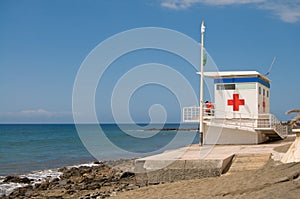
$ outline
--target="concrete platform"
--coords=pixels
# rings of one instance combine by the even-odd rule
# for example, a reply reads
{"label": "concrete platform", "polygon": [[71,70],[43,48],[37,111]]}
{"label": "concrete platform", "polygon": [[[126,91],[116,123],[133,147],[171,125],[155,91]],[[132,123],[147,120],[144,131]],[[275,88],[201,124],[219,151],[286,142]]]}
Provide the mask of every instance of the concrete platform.
{"label": "concrete platform", "polygon": [[275,149],[287,145],[291,145],[295,139],[295,135],[289,135],[286,139],[274,142],[257,145],[204,145],[206,146],[193,145],[173,150],[166,151],[160,154],[155,155],[135,160],[135,168],[137,183],[142,184],[155,184],[163,182],[171,182],[181,180],[195,179],[200,178],[218,176],[228,171],[232,162],[232,159],[238,154],[272,154],[272,158],[279,161],[283,157],[284,153]]}

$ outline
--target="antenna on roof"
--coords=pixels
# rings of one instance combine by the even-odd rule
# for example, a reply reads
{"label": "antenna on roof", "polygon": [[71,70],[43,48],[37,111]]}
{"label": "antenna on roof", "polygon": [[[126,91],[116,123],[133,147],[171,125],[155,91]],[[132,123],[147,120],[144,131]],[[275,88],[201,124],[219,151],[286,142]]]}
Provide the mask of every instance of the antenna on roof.
{"label": "antenna on roof", "polygon": [[273,60],[267,72],[264,76],[265,76],[269,75],[272,69],[273,65],[274,64],[276,60],[276,56],[274,56]]}

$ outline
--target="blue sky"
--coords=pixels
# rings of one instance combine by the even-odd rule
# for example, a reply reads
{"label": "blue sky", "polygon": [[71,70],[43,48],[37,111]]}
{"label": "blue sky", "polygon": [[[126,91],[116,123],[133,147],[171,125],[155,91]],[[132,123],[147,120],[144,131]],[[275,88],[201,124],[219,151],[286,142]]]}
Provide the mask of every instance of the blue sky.
{"label": "blue sky", "polygon": [[[0,123],[72,123],[72,94],[74,81],[81,64],[89,53],[101,42],[115,34],[134,28],[149,27],[163,27],[181,32],[199,42],[201,20],[205,19],[206,27],[205,44],[207,50],[220,70],[256,70],[262,73],[266,72],[274,57],[278,57],[269,76],[272,81],[271,90],[271,111],[282,120],[286,120],[291,117],[284,114],[289,109],[300,108],[299,100],[300,96],[296,82],[300,71],[300,0],[281,1],[277,0],[132,0],[125,1],[121,0],[100,1],[92,0],[29,0],[25,1],[7,0],[0,0],[0,90],[1,94],[0,107]],[[193,69],[182,68],[185,62],[167,53],[151,50],[131,54],[115,62],[104,81],[105,85],[100,82],[96,97],[96,111],[102,122],[113,122],[108,101],[105,97],[111,95],[111,89],[121,75],[138,64],[155,62],[167,64],[185,75],[196,90],[198,89],[198,78]],[[165,105],[168,112],[168,121],[173,122],[180,120],[180,109],[176,100],[167,89],[154,85],[148,85],[137,91],[130,102],[130,108],[133,119],[137,122],[149,122],[148,109],[152,104],[160,104]]]}

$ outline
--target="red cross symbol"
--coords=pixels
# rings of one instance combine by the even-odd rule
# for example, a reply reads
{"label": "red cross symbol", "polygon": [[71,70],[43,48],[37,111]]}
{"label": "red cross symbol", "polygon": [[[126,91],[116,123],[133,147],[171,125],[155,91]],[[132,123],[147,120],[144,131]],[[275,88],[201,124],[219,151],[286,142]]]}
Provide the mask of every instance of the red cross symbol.
{"label": "red cross symbol", "polygon": [[239,106],[244,105],[245,105],[245,100],[243,99],[239,99],[239,94],[233,94],[233,99],[228,100],[227,105],[232,106],[233,106],[233,111],[239,111]]}

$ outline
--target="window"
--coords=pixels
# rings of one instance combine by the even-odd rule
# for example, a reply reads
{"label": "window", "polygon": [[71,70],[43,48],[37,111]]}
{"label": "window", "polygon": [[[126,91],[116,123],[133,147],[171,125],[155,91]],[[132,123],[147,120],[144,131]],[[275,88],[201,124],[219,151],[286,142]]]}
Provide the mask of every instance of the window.
{"label": "window", "polygon": [[269,91],[267,89],[267,97],[269,97]]}
{"label": "window", "polygon": [[238,83],[240,84],[236,84],[236,90],[245,90],[252,89],[256,89],[256,87],[255,83]]}
{"label": "window", "polygon": [[256,89],[256,85],[253,83],[239,83],[235,84],[217,84],[216,87],[217,90],[243,90]]}
{"label": "window", "polygon": [[265,96],[265,89],[263,89],[263,96]]}
{"label": "window", "polygon": [[217,90],[235,90],[235,86],[237,85],[234,84],[218,84],[217,86]]}
{"label": "window", "polygon": [[259,95],[261,95],[261,87],[259,87]]}

